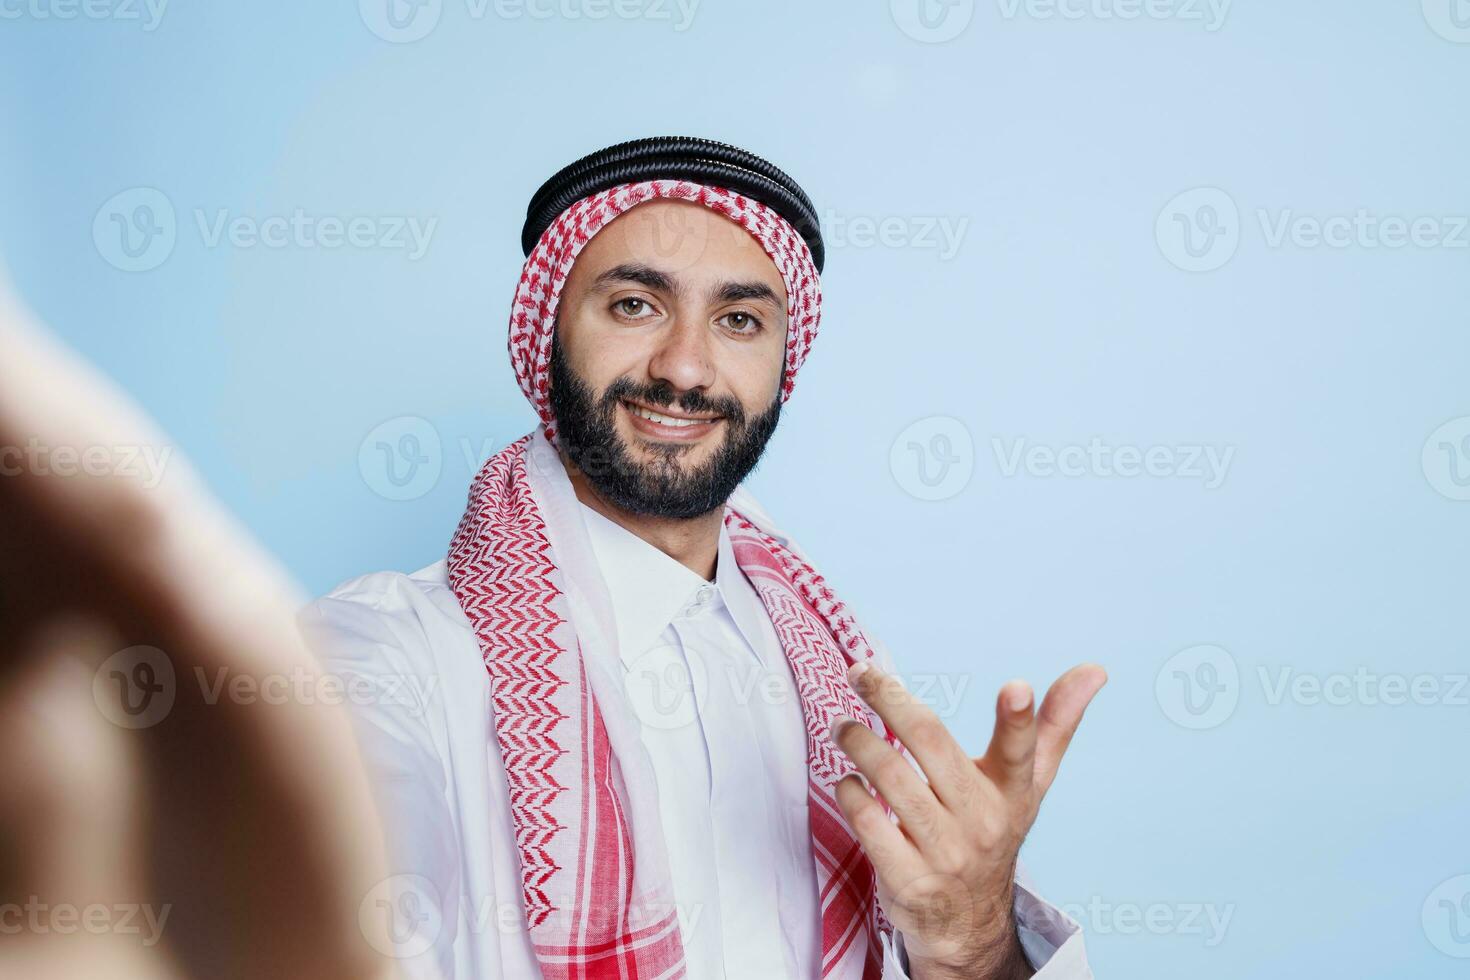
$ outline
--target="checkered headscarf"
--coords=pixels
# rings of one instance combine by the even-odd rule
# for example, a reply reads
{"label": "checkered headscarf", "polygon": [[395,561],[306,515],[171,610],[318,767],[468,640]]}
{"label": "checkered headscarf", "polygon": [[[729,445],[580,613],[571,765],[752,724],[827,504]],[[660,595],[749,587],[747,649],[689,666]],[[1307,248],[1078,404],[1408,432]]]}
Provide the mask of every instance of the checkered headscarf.
{"label": "checkered headscarf", "polygon": [[621,185],[589,196],[569,207],[547,228],[525,262],[512,309],[508,344],[512,365],[521,388],[554,439],[555,425],[549,401],[549,367],[555,316],[562,289],[580,251],[610,221],[639,204],[659,197],[701,203],[737,223],[753,236],[776,265],[787,291],[789,320],[786,340],[785,379],[781,394],[783,402],[792,392],[796,373],[811,349],[820,323],[821,292],[818,274],[807,243],[787,220],[762,202],[729,190],[679,180],[654,180]]}

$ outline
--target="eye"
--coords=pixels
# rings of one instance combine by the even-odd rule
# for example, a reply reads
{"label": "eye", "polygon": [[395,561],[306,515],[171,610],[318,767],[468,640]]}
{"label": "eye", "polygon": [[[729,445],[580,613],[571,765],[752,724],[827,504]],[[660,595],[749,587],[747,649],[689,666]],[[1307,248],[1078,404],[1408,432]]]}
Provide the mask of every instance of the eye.
{"label": "eye", "polygon": [[750,313],[743,311],[735,311],[722,316],[718,322],[722,322],[733,332],[739,334],[752,334],[759,331],[762,325],[760,320]]}
{"label": "eye", "polygon": [[635,319],[645,318],[654,310],[650,302],[645,299],[636,296],[626,297],[615,301],[612,307],[613,311],[626,318]]}

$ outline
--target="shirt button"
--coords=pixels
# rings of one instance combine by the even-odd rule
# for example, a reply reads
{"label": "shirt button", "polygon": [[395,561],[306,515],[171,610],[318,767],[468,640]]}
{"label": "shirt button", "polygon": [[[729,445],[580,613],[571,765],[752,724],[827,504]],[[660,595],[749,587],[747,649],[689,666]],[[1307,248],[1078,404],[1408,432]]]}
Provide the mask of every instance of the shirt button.
{"label": "shirt button", "polygon": [[710,585],[706,585],[699,588],[690,602],[688,608],[691,613],[698,613],[708,606],[712,600],[714,593],[714,587]]}

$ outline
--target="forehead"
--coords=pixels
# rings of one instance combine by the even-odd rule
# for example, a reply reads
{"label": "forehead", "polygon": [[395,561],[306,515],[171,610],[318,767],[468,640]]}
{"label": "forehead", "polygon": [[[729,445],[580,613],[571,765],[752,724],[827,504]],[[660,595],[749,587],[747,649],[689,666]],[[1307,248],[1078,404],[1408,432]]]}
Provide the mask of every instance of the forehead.
{"label": "forehead", "polygon": [[581,250],[571,272],[569,286],[585,281],[618,264],[642,263],[676,278],[681,285],[705,286],[714,283],[757,280],[765,282],[784,300],[786,295],[780,272],[757,240],[739,224],[708,207],[688,201],[656,199],[633,207],[604,226]]}

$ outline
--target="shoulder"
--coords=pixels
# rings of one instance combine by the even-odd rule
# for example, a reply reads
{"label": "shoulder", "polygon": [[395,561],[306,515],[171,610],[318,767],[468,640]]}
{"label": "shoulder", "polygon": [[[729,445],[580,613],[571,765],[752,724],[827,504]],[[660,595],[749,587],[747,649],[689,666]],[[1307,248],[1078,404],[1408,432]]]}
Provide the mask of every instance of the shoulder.
{"label": "shoulder", "polygon": [[386,610],[393,610],[418,597],[432,597],[439,593],[451,593],[447,578],[447,561],[441,560],[411,573],[385,571],[370,573],[344,581],[310,604],[307,608],[343,603],[349,603]]}
{"label": "shoulder", "polygon": [[410,574],[388,571],[368,574],[345,581],[299,611],[297,621],[309,645],[328,661],[391,661],[409,667],[432,662],[435,648],[463,636],[472,638],[470,626],[447,580],[446,562],[440,561]]}

